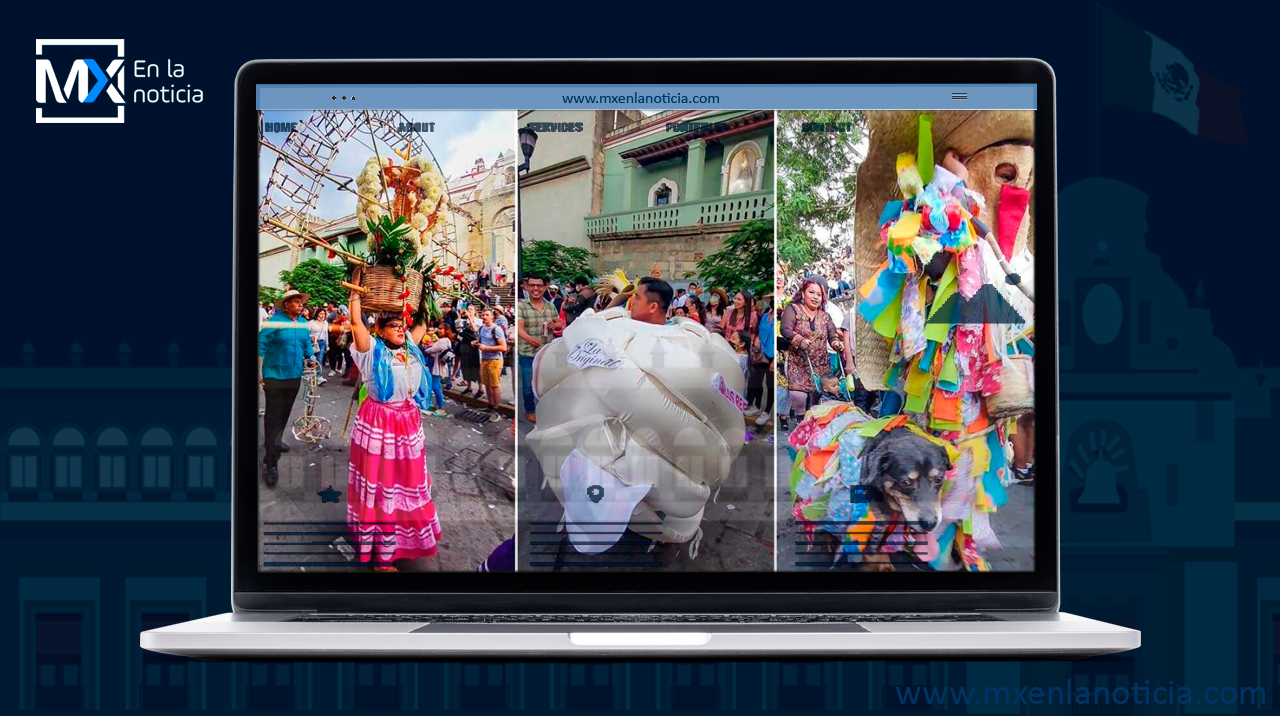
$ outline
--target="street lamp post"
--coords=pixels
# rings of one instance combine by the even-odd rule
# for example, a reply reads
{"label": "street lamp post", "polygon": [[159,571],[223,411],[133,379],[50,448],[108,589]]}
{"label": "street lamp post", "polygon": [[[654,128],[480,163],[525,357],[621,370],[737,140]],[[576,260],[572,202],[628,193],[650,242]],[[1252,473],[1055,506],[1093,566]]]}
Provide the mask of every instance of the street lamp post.
{"label": "street lamp post", "polygon": [[[537,139],[537,133],[526,125],[518,129],[519,144],[524,158],[524,162],[517,167],[517,173],[523,172],[527,173],[530,169],[531,158],[536,147]],[[522,200],[517,200],[517,209],[518,253],[523,256],[524,248],[523,239]],[[517,271],[521,269],[518,255],[517,260]],[[519,194],[521,187],[517,180],[517,191]]]}
{"label": "street lamp post", "polygon": [[518,168],[518,170],[527,172],[530,168],[530,161],[535,149],[537,141],[537,133],[527,126],[518,129],[519,143],[524,157],[524,161]]}

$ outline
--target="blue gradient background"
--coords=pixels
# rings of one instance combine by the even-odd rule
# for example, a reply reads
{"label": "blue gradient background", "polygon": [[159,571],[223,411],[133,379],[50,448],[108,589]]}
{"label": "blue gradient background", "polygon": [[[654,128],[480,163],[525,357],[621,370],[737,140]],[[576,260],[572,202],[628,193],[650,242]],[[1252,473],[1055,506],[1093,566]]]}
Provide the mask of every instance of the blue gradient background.
{"label": "blue gradient background", "polygon": [[[894,685],[1129,685],[1265,685],[1272,710],[1280,661],[1280,483],[1273,453],[1280,415],[1272,305],[1268,179],[1276,164],[1276,142],[1265,128],[1272,70],[1261,54],[1273,41],[1271,24],[1246,12],[1184,12],[1180,5],[1115,1],[1111,9],[1167,41],[1221,81],[1241,88],[1250,147],[1202,141],[1165,118],[1097,104],[1095,7],[1092,3],[1005,5],[718,8],[690,15],[673,7],[486,6],[261,4],[227,7],[43,4],[25,7],[14,23],[28,37],[125,37],[127,60],[183,62],[188,83],[205,91],[203,104],[128,105],[125,125],[79,125],[10,125],[10,217],[3,265],[9,317],[0,340],[0,529],[7,560],[0,579],[4,642],[0,664],[0,708],[43,711],[547,711],[802,712],[897,709]],[[1063,467],[1063,610],[1139,628],[1145,645],[1135,652],[1079,662],[914,662],[638,664],[201,664],[141,652],[136,635],[145,626],[229,610],[227,456],[230,392],[226,347],[230,342],[232,88],[235,70],[248,59],[277,57],[697,55],[799,56],[817,51],[848,56],[1035,56],[1050,62],[1058,76],[1061,308],[1063,312],[1062,442],[1065,465],[1092,436],[1123,436],[1124,450],[1081,462],[1086,477],[1113,478],[1127,495],[1123,511],[1073,511],[1070,493],[1084,483]],[[55,489],[58,457],[82,456],[87,476],[96,475],[99,437],[113,426],[128,436],[131,480],[146,457],[169,457],[180,482],[189,456],[215,456],[218,479],[210,488],[126,498]],[[1118,337],[1105,344],[1091,338],[1105,327],[1084,305],[1098,284],[1109,284],[1125,310]],[[32,454],[41,468],[38,490],[11,490],[11,459]],[[52,444],[64,426],[80,431],[88,447]],[[1036,707],[1036,711],[1132,712],[1130,707]],[[69,629],[55,648],[32,638],[40,622],[48,633]],[[1185,713],[1233,713],[1244,706],[1180,706]],[[27,427],[41,444],[30,451],[13,438]],[[1017,707],[968,707],[970,713],[1013,713]]]}

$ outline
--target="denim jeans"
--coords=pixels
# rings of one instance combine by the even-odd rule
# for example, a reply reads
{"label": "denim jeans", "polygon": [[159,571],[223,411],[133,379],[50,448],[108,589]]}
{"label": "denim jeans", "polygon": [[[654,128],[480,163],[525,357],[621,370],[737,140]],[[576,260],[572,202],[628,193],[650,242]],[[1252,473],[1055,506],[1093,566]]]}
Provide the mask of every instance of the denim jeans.
{"label": "denim jeans", "polygon": [[432,374],[430,376],[429,397],[433,409],[442,410],[444,407],[444,399],[442,391],[442,380],[440,376]]}
{"label": "denim jeans", "polygon": [[533,357],[520,355],[519,358],[519,367],[521,382],[523,405],[523,410],[528,414],[536,414],[536,409],[537,400],[534,394],[532,381],[533,365]]}

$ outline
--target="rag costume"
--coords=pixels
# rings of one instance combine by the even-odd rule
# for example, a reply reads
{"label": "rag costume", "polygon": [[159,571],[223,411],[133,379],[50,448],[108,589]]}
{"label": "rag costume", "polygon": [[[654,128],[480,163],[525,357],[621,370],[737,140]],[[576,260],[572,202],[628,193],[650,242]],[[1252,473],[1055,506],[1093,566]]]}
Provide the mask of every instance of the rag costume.
{"label": "rag costume", "polygon": [[[923,561],[935,569],[989,570],[984,552],[1000,546],[989,519],[1007,499],[1009,434],[1017,415],[1032,406],[1007,399],[1012,394],[1031,397],[1030,371],[1012,361],[1021,360],[1034,319],[1029,215],[1033,149],[1017,142],[1031,140],[1032,112],[940,112],[935,115],[896,111],[868,112],[873,147],[858,172],[855,248],[861,281],[857,296],[856,342],[858,379],[871,390],[885,390],[878,421],[868,421],[862,411],[821,424],[826,405],[811,410],[790,439],[797,456],[792,475],[796,517],[808,529],[826,529],[815,523],[840,523],[845,546],[886,539],[885,534],[864,529],[875,521],[858,502],[830,497],[853,486],[863,442],[893,421],[947,447],[953,464],[941,487],[942,523],[919,551]],[[955,173],[934,161],[948,147],[969,158]],[[946,139],[934,152],[934,131]],[[877,187],[893,187],[892,196]]]}

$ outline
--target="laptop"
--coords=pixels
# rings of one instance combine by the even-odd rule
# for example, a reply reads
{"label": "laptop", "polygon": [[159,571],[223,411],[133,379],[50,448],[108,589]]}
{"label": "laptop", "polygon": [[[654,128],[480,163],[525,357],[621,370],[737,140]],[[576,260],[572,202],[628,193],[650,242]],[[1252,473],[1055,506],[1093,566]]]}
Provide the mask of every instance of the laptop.
{"label": "laptop", "polygon": [[[1056,335],[1055,83],[1051,68],[1037,60],[750,60],[254,61],[236,76],[232,612],[141,632],[142,649],[199,659],[712,657],[1081,658],[1138,648],[1140,632],[1061,612]],[[760,333],[779,366],[761,393],[751,372],[705,366],[736,355],[702,311],[730,324],[720,299],[698,300],[699,262],[746,227],[769,232],[807,145],[844,151],[844,214],[813,234],[812,261],[801,270],[783,259],[750,324],[782,322],[777,333]],[[491,317],[554,282],[568,295],[577,282],[529,268],[521,255],[551,240],[593,251],[598,272],[621,276],[629,301],[598,301],[567,325],[538,323],[543,345],[469,372],[501,351]],[[714,356],[671,378],[665,402],[622,380],[642,362],[626,346],[642,343]],[[645,482],[573,430],[591,410],[615,410],[600,421],[669,476]],[[707,433],[704,464],[660,448],[665,422],[639,413],[662,408]],[[533,314],[520,313],[510,339],[524,342]],[[385,250],[401,244],[421,259],[401,262]]]}

